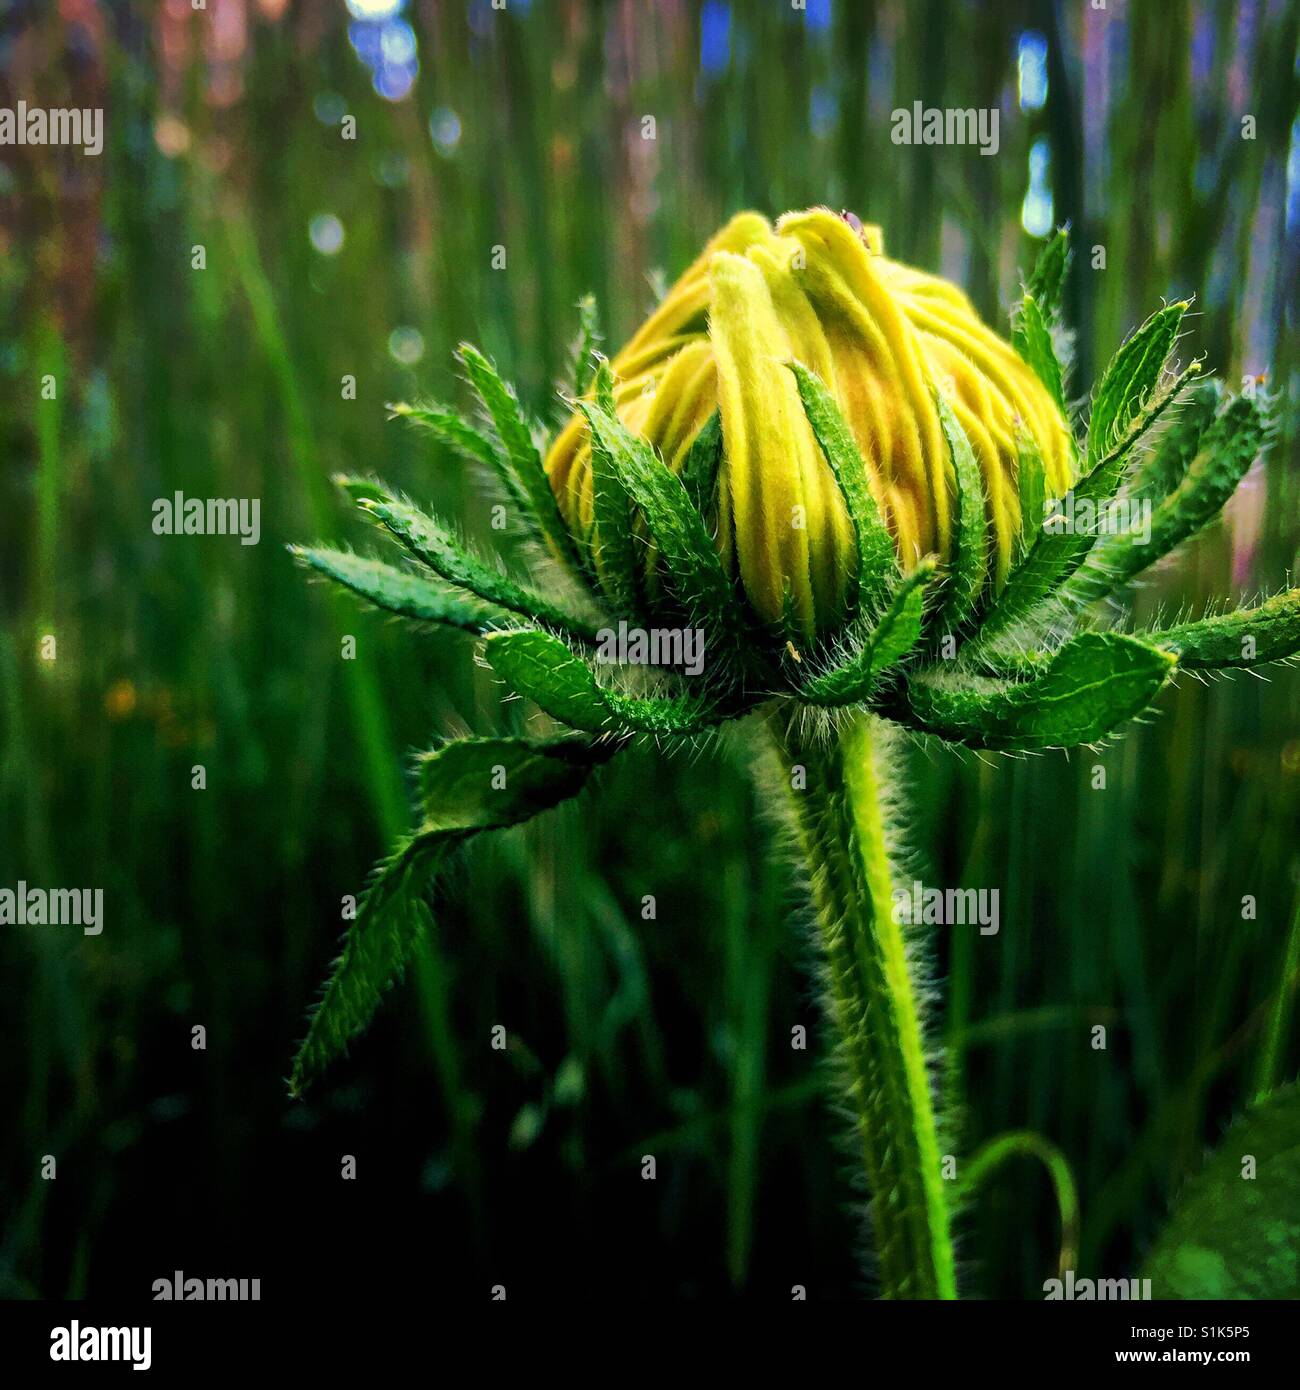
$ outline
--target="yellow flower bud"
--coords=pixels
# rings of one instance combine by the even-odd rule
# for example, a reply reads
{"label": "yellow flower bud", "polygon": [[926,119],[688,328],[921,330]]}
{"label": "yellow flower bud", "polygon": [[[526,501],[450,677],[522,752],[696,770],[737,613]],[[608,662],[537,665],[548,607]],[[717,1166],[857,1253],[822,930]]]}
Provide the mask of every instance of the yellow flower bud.
{"label": "yellow flower bud", "polygon": [[[625,424],[652,443],[668,467],[679,471],[694,438],[716,408],[720,413],[724,446],[717,501],[719,553],[761,619],[780,621],[788,593],[797,624],[809,636],[826,631],[842,612],[857,565],[856,541],[841,492],[805,415],[789,362],[796,360],[820,375],[832,394],[864,458],[869,485],[906,569],[930,552],[946,558],[951,547],[955,477],[934,397],[941,393],[968,437],[984,478],[992,584],[1004,580],[1021,526],[1017,473],[1023,437],[1042,457],[1048,491],[1059,496],[1071,483],[1072,447],[1068,427],[1052,396],[1011,345],[987,327],[955,285],[885,258],[880,230],[822,208],[785,215],[773,228],[756,213],[740,213],[713,239],[612,363],[617,411]],[[548,452],[547,470],[566,522],[600,567],[598,535],[594,535],[590,449],[585,421],[575,414]]]}

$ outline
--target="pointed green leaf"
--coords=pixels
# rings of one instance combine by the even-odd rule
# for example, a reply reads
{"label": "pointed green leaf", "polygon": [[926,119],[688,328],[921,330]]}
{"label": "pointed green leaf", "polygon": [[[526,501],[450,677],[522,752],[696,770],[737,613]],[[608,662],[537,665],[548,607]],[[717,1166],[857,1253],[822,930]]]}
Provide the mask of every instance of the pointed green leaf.
{"label": "pointed green leaf", "polygon": [[1156,424],[1179,397],[1200,367],[1195,361],[1178,376],[1158,387],[1143,411],[1133,418],[1112,452],[1101,459],[1085,477],[1075,483],[1052,516],[1045,519],[983,621],[978,634],[978,643],[986,649],[1003,640],[1017,624],[1050,622],[1060,617],[1064,610],[1055,593],[1078,568],[1096,541],[1094,533],[1068,525],[1068,502],[1072,495],[1076,511],[1081,513],[1080,502],[1096,507],[1114,496],[1139,440]]}
{"label": "pointed green leaf", "polygon": [[[1238,396],[1206,427],[1181,479],[1151,512],[1149,532],[1144,524],[1100,537],[1089,553],[1085,564],[1073,576],[1064,595],[1070,603],[1081,605],[1111,592],[1157,561],[1215,517],[1233,493],[1265,443],[1267,418],[1256,401]],[[1135,509],[1151,506],[1151,498],[1131,497],[1125,516],[1134,522],[1142,519],[1131,515]]]}
{"label": "pointed green leaf", "polygon": [[707,518],[715,511],[717,481],[723,455],[723,440],[720,411],[714,410],[693,441],[681,468],[680,476],[692,503],[701,516]]}
{"label": "pointed green leaf", "polygon": [[794,374],[807,418],[843,495],[848,513],[856,534],[859,559],[857,609],[871,614],[896,581],[899,572],[894,544],[869,487],[866,468],[850,430],[829,390],[817,375],[796,361],[788,364]]}
{"label": "pointed green leaf", "polygon": [[684,734],[697,732],[714,721],[704,701],[682,696],[647,698],[629,696],[600,685],[591,667],[557,637],[534,631],[489,634],[484,650],[490,666],[518,693],[530,699],[551,716],[575,728],[595,734],[637,732]]}
{"label": "pointed green leaf", "polygon": [[1017,483],[1020,506],[1021,530],[1016,549],[1015,560],[1018,564],[1036,536],[1044,518],[1044,509],[1047,498],[1046,473],[1040,450],[1032,437],[1022,433],[1017,440],[1018,461],[1017,470]]}
{"label": "pointed green leaf", "polygon": [[837,706],[861,703],[868,699],[879,677],[913,648],[921,636],[924,614],[925,586],[934,576],[937,566],[933,558],[926,558],[900,581],[883,615],[852,657],[841,665],[808,681],[799,689],[796,698],[811,704]]}
{"label": "pointed green leaf", "polygon": [[432,918],[424,897],[432,873],[453,847],[481,831],[517,824],[579,793],[594,767],[612,755],[616,745],[598,746],[575,740],[468,739],[449,743],[421,757],[419,768],[423,820],[376,868],[358,906],[358,912],[293,1065],[289,1091],[299,1097],[370,1023],[384,993],[401,975],[421,934],[432,929]]}
{"label": "pointed green leaf", "polygon": [[409,619],[444,624],[477,633],[513,626],[518,620],[514,615],[471,594],[374,559],[335,549],[291,546],[290,551],[298,561],[333,580],[381,608]]}
{"label": "pointed green leaf", "polygon": [[391,403],[387,407],[393,417],[402,419],[433,434],[439,441],[463,457],[481,465],[495,475],[503,490],[525,520],[530,519],[528,502],[512,470],[501,453],[487,437],[467,422],[453,408],[434,402],[425,402],[417,404]]}
{"label": "pointed green leaf", "polygon": [[639,509],[659,552],[671,583],[690,620],[705,630],[715,664],[737,665],[745,661],[744,623],[735,594],[702,517],[693,505],[682,480],[661,461],[648,443],[629,432],[617,418],[594,403],[579,403],[591,426],[593,447],[603,450],[635,506]]}
{"label": "pointed green leaf", "polygon": [[1133,470],[1130,487],[1135,495],[1158,501],[1170,493],[1184,477],[1192,459],[1198,451],[1202,435],[1224,404],[1225,394],[1222,384],[1217,379],[1208,379],[1198,384],[1171,417],[1167,426],[1151,451]]}
{"label": "pointed green leaf", "polygon": [[483,402],[504,449],[519,492],[525,501],[530,516],[555,553],[576,573],[581,569],[575,546],[562,517],[539,452],[515,395],[486,357],[469,343],[461,344],[458,356],[471,383]]}
{"label": "pointed green leaf", "polygon": [[1109,365],[1096,392],[1089,424],[1087,447],[1087,463],[1090,470],[1115,449],[1146,409],[1161,383],[1166,361],[1177,337],[1188,303],[1181,301],[1159,309],[1123,344]]}
{"label": "pointed green leaf", "polygon": [[1064,280],[1070,260],[1068,229],[1061,226],[1048,240],[1041,251],[1025,288],[1041,309],[1044,321],[1050,326],[1059,317]]}
{"label": "pointed green leaf", "polygon": [[968,439],[946,400],[937,391],[934,397],[944,435],[953,461],[956,499],[953,515],[952,557],[947,578],[948,594],[939,623],[947,632],[955,632],[968,621],[976,609],[988,573],[988,533],[985,496],[981,473]]}
{"label": "pointed green leaf", "polygon": [[902,693],[902,716],[914,726],[948,740],[990,749],[1028,750],[1096,742],[1148,707],[1175,665],[1175,656],[1130,637],[1112,633],[1086,633],[1068,642],[1043,669],[1021,683],[1010,684],[965,674],[913,678]]}
{"label": "pointed green leaf", "polygon": [[1180,666],[1192,669],[1246,668],[1291,658],[1300,652],[1300,589],[1291,589],[1255,606],[1181,625],[1139,634],[1143,639],[1177,655]]}
{"label": "pointed green leaf", "polygon": [[1052,396],[1057,405],[1064,411],[1065,407],[1062,367],[1057,357],[1049,326],[1032,294],[1026,293],[1022,300],[1019,335],[1015,344],[1024,360],[1031,367]]}
{"label": "pointed green leaf", "polygon": [[[642,610],[638,578],[641,568],[638,558],[643,549],[633,534],[631,502],[617,465],[602,442],[593,436],[591,444],[594,531],[592,549],[596,573],[615,613],[621,617],[638,618]],[[608,402],[608,410],[613,410],[612,375],[608,363],[601,361],[594,379],[597,402]]]}
{"label": "pointed green leaf", "polygon": [[591,386],[595,371],[596,355],[601,339],[596,301],[594,295],[586,294],[578,302],[580,325],[579,336],[575,354],[573,389],[575,399],[586,395]]}
{"label": "pointed green leaf", "polygon": [[358,503],[368,500],[386,501],[392,497],[390,490],[377,478],[339,473],[332,476],[332,482],[352,500]]}
{"label": "pointed green leaf", "polygon": [[[1156,1241],[1141,1273],[1151,1281],[1151,1295],[1157,1299],[1300,1299],[1300,1088],[1292,1084],[1270,1095],[1235,1124],[1199,1174],[1182,1191],[1167,1226]],[[1249,1178],[1243,1177],[1243,1162],[1248,1155],[1253,1163]]]}
{"label": "pointed green leaf", "polygon": [[519,585],[460,545],[445,526],[408,503],[395,499],[382,502],[366,499],[361,502],[362,509],[379,520],[421,561],[450,583],[467,589],[494,604],[572,633],[588,641],[594,640],[595,628],[590,622],[559,607],[536,590]]}

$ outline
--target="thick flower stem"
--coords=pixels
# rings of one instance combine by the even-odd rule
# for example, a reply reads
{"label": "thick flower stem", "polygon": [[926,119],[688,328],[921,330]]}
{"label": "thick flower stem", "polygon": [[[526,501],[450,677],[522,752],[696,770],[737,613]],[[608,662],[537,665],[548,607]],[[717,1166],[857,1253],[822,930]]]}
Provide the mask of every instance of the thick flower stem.
{"label": "thick flower stem", "polygon": [[886,829],[883,750],[876,744],[885,731],[869,715],[858,715],[830,746],[802,742],[789,726],[776,729],[801,845],[808,865],[824,968],[824,1001],[844,1077],[869,1191],[882,1295],[887,1298],[956,1298],[948,1202],[945,1194],[916,994],[907,959],[902,927],[895,918]]}

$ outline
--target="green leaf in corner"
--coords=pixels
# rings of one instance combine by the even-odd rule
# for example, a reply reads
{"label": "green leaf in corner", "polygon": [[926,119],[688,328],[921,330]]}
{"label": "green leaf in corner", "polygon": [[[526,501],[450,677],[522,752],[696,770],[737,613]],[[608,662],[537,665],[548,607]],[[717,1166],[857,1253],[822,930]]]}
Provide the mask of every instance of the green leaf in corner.
{"label": "green leaf in corner", "polygon": [[469,739],[450,742],[420,757],[418,768],[422,822],[377,866],[359,902],[357,913],[293,1064],[289,1089],[298,1098],[369,1024],[386,990],[402,975],[420,934],[432,930],[432,916],[425,899],[430,877],[451,849],[476,833],[520,823],[578,794],[594,768],[616,752],[616,745],[596,745],[583,740]]}
{"label": "green leaf in corner", "polygon": [[1300,1088],[1294,1084],[1277,1091],[1247,1112],[1230,1130],[1210,1160],[1179,1196],[1168,1224],[1157,1239],[1142,1270],[1155,1299],[1300,1299]]}
{"label": "green leaf in corner", "polygon": [[934,677],[915,677],[900,694],[900,717],[922,731],[970,746],[1004,750],[1032,750],[1097,742],[1148,707],[1175,666],[1175,655],[1123,634],[1087,632],[1069,641],[1040,669],[1032,670],[1029,679],[1011,684],[955,672]]}
{"label": "green leaf in corner", "polygon": [[336,582],[384,610],[412,620],[442,624],[481,634],[493,629],[511,627],[519,621],[515,615],[472,594],[372,558],[334,549],[291,546],[290,551],[299,562]]}
{"label": "green leaf in corner", "polygon": [[715,721],[706,702],[688,696],[634,697],[600,685],[591,667],[559,639],[537,630],[489,634],[484,649],[488,663],[514,691],[530,699],[552,717],[577,729],[594,734],[654,733],[668,735],[697,733]]}

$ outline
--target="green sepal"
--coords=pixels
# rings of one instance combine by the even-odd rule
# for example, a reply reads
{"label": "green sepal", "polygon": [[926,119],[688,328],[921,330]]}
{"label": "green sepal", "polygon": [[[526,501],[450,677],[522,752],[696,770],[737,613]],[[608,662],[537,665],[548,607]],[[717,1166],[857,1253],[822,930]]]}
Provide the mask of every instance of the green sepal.
{"label": "green sepal", "polygon": [[1193,669],[1249,668],[1275,661],[1287,660],[1300,652],[1300,589],[1290,589],[1258,605],[1164,629],[1140,633],[1142,639],[1177,655],[1180,666]]}
{"label": "green sepal", "polygon": [[1134,495],[1158,501],[1170,493],[1184,477],[1192,459],[1197,453],[1202,435],[1224,404],[1226,394],[1222,385],[1217,379],[1210,378],[1198,383],[1169,422],[1152,450],[1132,471],[1129,486]]}
{"label": "green sepal", "polygon": [[591,427],[593,449],[603,449],[656,544],[671,585],[689,620],[708,632],[715,661],[739,670],[747,661],[744,622],[736,597],[702,516],[694,506],[681,478],[664,465],[647,442],[631,433],[615,415],[590,402],[579,403]]}
{"label": "green sepal", "polygon": [[1032,750],[1097,742],[1148,707],[1177,663],[1174,655],[1130,636],[1112,633],[1084,633],[1064,645],[1043,668],[1022,682],[1011,684],[965,673],[911,679],[900,693],[899,717],[922,731],[969,746],[1003,750]]}
{"label": "green sepal", "polygon": [[[1263,447],[1267,433],[1267,416],[1255,401],[1239,396],[1207,425],[1181,479],[1152,511],[1149,540],[1129,531],[1100,537],[1062,595],[1070,603],[1080,605],[1105,595],[1133,578],[1201,529],[1222,509]],[[1132,496],[1133,505],[1151,505],[1151,499]]]}
{"label": "green sepal", "polygon": [[794,375],[808,421],[844,498],[847,511],[856,535],[858,556],[857,597],[853,610],[871,614],[893,587],[899,572],[894,544],[870,489],[865,463],[836,402],[820,377],[795,360],[787,364]]}
{"label": "green sepal", "polygon": [[[982,621],[977,641],[986,647],[998,641],[1014,624],[1043,615],[1050,619],[1060,616],[1062,605],[1053,601],[1055,593],[1085,560],[1097,537],[1058,528],[1053,518],[1044,518],[1019,564],[1013,570],[1003,590]],[[1076,501],[1102,502],[1114,495],[1141,437],[1158,422],[1191,381],[1201,364],[1194,362],[1174,379],[1158,387],[1141,412],[1131,418],[1126,432],[1113,449],[1070,489]]]}
{"label": "green sepal", "polygon": [[1041,251],[1024,289],[1040,308],[1044,321],[1050,326],[1059,318],[1064,281],[1069,265],[1070,257],[1068,227],[1060,227],[1048,240]]}
{"label": "green sepal", "polygon": [[580,793],[593,769],[615,753],[618,745],[569,740],[471,739],[452,741],[420,757],[418,771],[422,820],[376,867],[359,902],[357,913],[293,1064],[288,1089],[298,1098],[369,1024],[387,988],[401,977],[421,934],[432,931],[432,917],[425,898],[431,874],[454,847],[481,831],[516,825]]}
{"label": "green sepal", "polygon": [[483,651],[490,666],[519,694],[527,697],[555,719],[592,734],[621,734],[639,732],[671,735],[697,733],[719,718],[704,701],[687,696],[635,697],[601,686],[591,666],[558,638],[535,630],[489,634]]}
{"label": "green sepal", "polygon": [[359,503],[369,500],[385,501],[390,499],[393,495],[388,487],[377,478],[339,473],[333,475],[331,481],[354,502]]}
{"label": "green sepal", "polygon": [[968,622],[976,610],[988,571],[988,532],[985,495],[980,468],[967,437],[951,408],[940,392],[934,392],[934,398],[944,436],[952,459],[956,494],[953,512],[952,558],[948,568],[946,601],[937,622],[940,628],[955,633]]}
{"label": "green sepal", "polygon": [[1020,507],[1021,529],[1015,551],[1015,563],[1018,564],[1031,545],[1042,523],[1047,495],[1046,473],[1040,450],[1030,434],[1022,433],[1017,440],[1017,485]]}
{"label": "green sepal", "polygon": [[596,369],[596,356],[602,337],[599,327],[599,320],[595,295],[587,294],[580,298],[577,305],[580,327],[575,353],[573,380],[573,391],[575,398],[584,396],[590,390]]}
{"label": "green sepal", "polygon": [[491,362],[471,344],[462,343],[457,355],[491,420],[505,452],[516,486],[517,494],[523,498],[530,521],[548,543],[552,551],[577,574],[581,569],[577,550],[564,522],[538,450],[514,392],[502,379]]}
{"label": "green sepal", "polygon": [[534,620],[560,628],[586,641],[594,641],[596,629],[591,622],[558,606],[534,589],[521,586],[460,545],[447,527],[410,504],[394,498],[382,502],[367,498],[360,503],[362,510],[377,519],[405,545],[414,556],[450,583],[467,589],[490,602]]}
{"label": "green sepal", "polygon": [[525,518],[529,510],[527,500],[505,458],[489,439],[450,407],[434,402],[416,404],[390,403],[387,407],[392,417],[403,419],[431,433],[441,442],[463,457],[484,466],[496,476],[503,489]]}
{"label": "green sepal", "polygon": [[717,481],[723,456],[723,438],[720,412],[716,409],[701,428],[692,442],[680,471],[682,482],[696,510],[707,520],[715,511]]}
{"label": "green sepal", "polygon": [[[590,546],[594,571],[617,616],[638,620],[643,612],[642,598],[638,581],[641,567],[638,561],[639,543],[632,530],[631,502],[617,466],[603,443],[593,435],[591,441],[591,461],[593,492],[593,530]],[[607,401],[612,412],[612,374],[607,362],[601,360],[595,376],[595,394],[598,402]]]}
{"label": "green sepal", "polygon": [[514,614],[468,593],[373,558],[335,549],[290,546],[289,550],[296,560],[341,585],[384,610],[412,620],[442,624],[481,634],[490,630],[512,627],[519,621]]}
{"label": "green sepal", "polygon": [[1038,303],[1031,293],[1025,293],[1021,304],[1018,336],[1015,345],[1026,363],[1031,367],[1063,412],[1065,408],[1062,364],[1058,360],[1048,324]]}
{"label": "green sepal", "polygon": [[868,699],[881,675],[913,649],[920,638],[924,619],[925,587],[935,575],[937,563],[928,556],[899,581],[884,612],[869,634],[850,658],[835,668],[809,680],[797,692],[795,698],[807,703],[824,706],[839,706],[862,703]]}
{"label": "green sepal", "polygon": [[1111,454],[1128,435],[1134,423],[1141,417],[1160,386],[1166,363],[1190,304],[1180,301],[1159,309],[1125,341],[1109,364],[1096,391],[1088,429],[1086,462],[1090,471]]}

